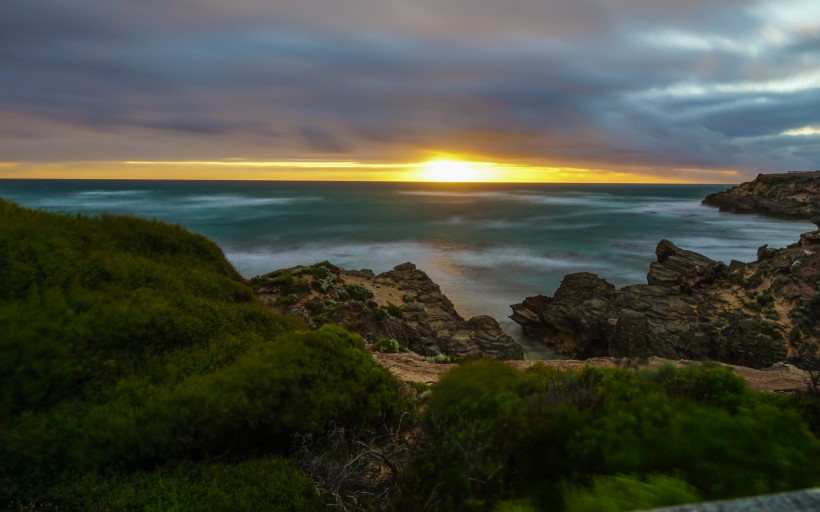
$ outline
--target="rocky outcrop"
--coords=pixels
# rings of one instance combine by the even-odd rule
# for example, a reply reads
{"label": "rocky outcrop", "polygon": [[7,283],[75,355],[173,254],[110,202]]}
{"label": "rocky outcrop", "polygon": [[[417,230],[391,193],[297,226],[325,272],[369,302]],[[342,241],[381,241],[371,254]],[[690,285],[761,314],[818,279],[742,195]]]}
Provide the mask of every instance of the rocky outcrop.
{"label": "rocky outcrop", "polygon": [[393,270],[376,275],[370,270],[351,271],[325,262],[307,267],[302,266],[280,270],[255,278],[250,281],[263,301],[276,310],[301,317],[312,328],[328,322],[338,323],[363,336],[365,340],[383,350],[405,348],[425,356],[450,356],[458,360],[476,358],[523,359],[523,348],[502,331],[497,321],[489,316],[479,316],[466,320],[457,313],[454,306],[427,274],[411,263],[396,266]]}
{"label": "rocky outcrop", "polygon": [[805,364],[815,352],[820,336],[820,231],[802,234],[800,242],[784,249],[760,248],[757,262],[746,264],[734,261],[728,266],[699,254],[679,248],[669,241],[661,240],[656,249],[657,262],[651,264],[646,283],[618,289],[595,274],[579,273],[566,276],[553,297],[543,296],[528,297],[520,304],[513,305],[511,318],[521,325],[528,335],[549,345],[559,352],[578,358],[609,356],[642,358],[656,356],[672,359],[709,359],[761,369],[788,358]]}
{"label": "rocky outcrop", "polygon": [[759,174],[754,181],[744,183],[726,191],[710,194],[703,200],[703,204],[717,207],[722,211],[741,213],[758,213],[775,216],[805,219],[816,223],[820,222],[820,171],[777,174]]}

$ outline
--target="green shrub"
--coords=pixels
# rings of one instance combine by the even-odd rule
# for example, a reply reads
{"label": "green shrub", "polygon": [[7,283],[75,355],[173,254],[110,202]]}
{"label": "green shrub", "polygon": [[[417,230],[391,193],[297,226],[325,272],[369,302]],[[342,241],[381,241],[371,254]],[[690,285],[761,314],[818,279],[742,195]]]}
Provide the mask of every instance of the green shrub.
{"label": "green shrub", "polygon": [[288,306],[296,304],[298,300],[296,296],[291,294],[290,294],[280,296],[276,301],[276,304],[282,306]]}
{"label": "green shrub", "polygon": [[290,463],[280,458],[272,457],[265,459],[254,459],[234,464],[217,463],[203,464],[184,463],[174,466],[163,466],[152,471],[130,473],[110,472],[102,476],[90,475],[55,491],[55,501],[62,502],[66,508],[94,511],[125,510],[162,512],[168,510],[193,512],[198,511],[318,511],[327,509],[315,492],[313,484]]}
{"label": "green shrub", "polygon": [[379,352],[388,353],[397,353],[400,349],[400,344],[396,339],[392,338],[383,338],[373,343],[373,349]]}
{"label": "green shrub", "polygon": [[409,309],[403,305],[398,306],[388,302],[387,311],[389,315],[398,318],[402,318],[404,314]]}
{"label": "green shrub", "polygon": [[589,369],[571,374],[539,367],[520,374],[498,362],[480,361],[453,369],[434,388],[423,423],[425,438],[409,469],[402,505],[409,509],[432,500],[437,510],[458,510],[471,504],[487,511],[504,500],[523,500],[537,508],[553,510],[593,503],[600,509],[607,503],[642,503],[651,506],[694,499],[693,491],[707,499],[726,498],[814,486],[820,483],[820,471],[812,461],[820,457],[820,445],[795,414],[759,400],[731,370],[709,365],[676,370],[670,367],[640,373],[618,369]]}
{"label": "green shrub", "polygon": [[440,364],[448,364],[455,363],[457,360],[455,356],[444,354],[439,353],[434,356],[429,356],[425,357],[426,361],[435,363]]}
{"label": "green shrub", "polygon": [[774,302],[774,298],[772,294],[768,292],[764,292],[766,293],[759,294],[757,297],[757,302],[762,305],[770,304],[770,303]]}
{"label": "green shrub", "polygon": [[373,292],[361,285],[355,284],[345,284],[340,291],[340,298],[348,298],[353,300],[365,302],[366,301],[374,296]]}
{"label": "green shrub", "polygon": [[325,307],[324,302],[318,299],[314,299],[305,303],[305,307],[311,315],[319,315],[324,311]]}
{"label": "green shrub", "polygon": [[696,502],[700,499],[695,489],[681,480],[662,475],[651,475],[644,479],[631,476],[615,475],[617,476],[594,477],[591,487],[571,488],[566,491],[566,512],[616,512],[663,507]]}
{"label": "green shrub", "polygon": [[293,433],[319,431],[330,421],[343,426],[379,425],[403,406],[396,381],[365,352],[361,339],[335,326],[308,333],[298,319],[274,314],[256,298],[213,243],[175,226],[128,217],[59,215],[25,209],[0,201],[0,387],[0,509],[17,502],[36,503],[83,476],[116,470],[127,478],[130,472],[162,465],[220,457],[235,462],[271,453],[288,454]]}

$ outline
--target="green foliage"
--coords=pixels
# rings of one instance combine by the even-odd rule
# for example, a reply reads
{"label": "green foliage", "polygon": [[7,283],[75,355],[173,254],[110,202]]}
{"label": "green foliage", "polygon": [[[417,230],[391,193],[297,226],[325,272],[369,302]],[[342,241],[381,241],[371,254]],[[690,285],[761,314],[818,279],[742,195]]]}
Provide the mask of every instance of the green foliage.
{"label": "green foliage", "polygon": [[672,365],[665,365],[654,371],[647,371],[645,375],[648,379],[662,384],[669,396],[674,396],[726,409],[734,412],[743,407],[750,407],[754,405],[754,398],[748,387],[747,382],[740,378],[729,368],[712,363],[705,363],[677,370]]}
{"label": "green foliage", "polygon": [[361,285],[355,284],[345,284],[339,291],[339,298],[343,300],[349,299],[363,302],[366,301],[374,296],[373,292]]}
{"label": "green foliage", "polygon": [[397,353],[400,349],[400,344],[396,339],[392,338],[383,338],[373,343],[373,349],[379,352],[388,353]]}
{"label": "green foliage", "polygon": [[322,300],[317,299],[309,301],[304,304],[308,312],[312,315],[318,315],[322,313],[325,309],[325,305]]}
{"label": "green foliage", "polygon": [[614,476],[594,477],[591,487],[571,488],[566,493],[566,512],[618,512],[669,506],[700,501],[696,489],[680,480],[662,475],[650,475],[645,480],[631,476],[616,475]]}
{"label": "green foliage", "polygon": [[299,320],[275,314],[257,300],[213,243],[179,227],[127,217],[54,215],[0,202],[0,391],[0,505],[49,497],[58,486],[95,472],[117,470],[127,477],[132,470],[218,457],[237,462],[271,453],[288,453],[292,433],[319,431],[329,422],[352,426],[379,424],[401,405],[397,384],[387,372],[375,364],[358,337],[332,325],[307,333]]}
{"label": "green foliage", "polygon": [[774,298],[772,294],[768,292],[764,292],[766,293],[762,293],[757,296],[757,302],[762,305],[770,304],[770,303],[774,302]]}
{"label": "green foliage", "polygon": [[277,304],[283,306],[289,306],[295,304],[298,300],[296,296],[292,294],[286,294],[288,295],[283,295],[279,297],[276,301]]}
{"label": "green foliage", "polygon": [[183,512],[210,511],[317,511],[325,509],[323,502],[318,498],[312,483],[288,462],[278,456],[265,459],[254,459],[234,464],[215,463],[205,464],[182,463],[178,465],[160,467],[152,471],[128,473],[112,472],[102,475],[89,475],[55,491],[56,502],[62,501],[67,508],[94,511],[164,511],[171,510]]}
{"label": "green foliage", "polygon": [[405,490],[406,509],[431,501],[435,510],[459,510],[470,505],[486,511],[505,500],[539,509],[608,510],[606,503],[624,503],[614,510],[665,504],[695,499],[695,493],[707,499],[726,498],[806,487],[820,483],[820,469],[812,462],[820,458],[820,445],[797,415],[759,399],[732,370],[708,365],[678,370],[670,367],[640,373],[618,369],[588,369],[572,374],[536,366],[522,375],[497,362],[479,361],[454,369],[435,386],[423,424],[426,437],[410,469],[411,478]]}
{"label": "green foliage", "polygon": [[398,306],[388,302],[387,311],[389,315],[398,318],[402,318],[404,314],[409,309],[404,305]]}
{"label": "green foliage", "polygon": [[433,356],[426,356],[425,359],[426,361],[435,363],[440,364],[449,364],[457,362],[457,357],[449,355],[440,353]]}

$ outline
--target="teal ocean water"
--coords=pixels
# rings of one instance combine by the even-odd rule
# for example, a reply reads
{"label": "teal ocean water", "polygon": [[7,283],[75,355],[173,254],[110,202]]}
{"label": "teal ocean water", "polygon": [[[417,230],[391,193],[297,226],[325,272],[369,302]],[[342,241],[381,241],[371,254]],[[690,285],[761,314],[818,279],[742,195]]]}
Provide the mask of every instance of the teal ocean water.
{"label": "teal ocean water", "polygon": [[759,245],[778,247],[795,242],[799,233],[815,229],[811,223],[723,213],[699,203],[705,195],[728,187],[711,185],[419,184],[380,183],[4,180],[0,180],[0,196],[28,207],[67,212],[129,214],[176,223],[217,241],[236,268],[247,278],[279,268],[327,260],[346,268],[368,268],[380,273],[408,260],[418,265],[438,283],[464,317],[487,313],[502,322],[512,335],[519,335],[506,318],[511,304],[538,293],[552,294],[565,274],[584,270],[596,273],[618,286],[644,282],[657,242],[665,237],[680,246],[720,260],[754,261]]}

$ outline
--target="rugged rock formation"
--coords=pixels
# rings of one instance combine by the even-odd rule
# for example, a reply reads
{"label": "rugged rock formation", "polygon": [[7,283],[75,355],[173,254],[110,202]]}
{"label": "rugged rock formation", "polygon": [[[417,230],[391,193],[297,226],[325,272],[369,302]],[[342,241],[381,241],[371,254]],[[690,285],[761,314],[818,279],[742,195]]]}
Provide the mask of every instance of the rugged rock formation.
{"label": "rugged rock formation", "polygon": [[512,319],[521,325],[527,334],[555,348],[558,352],[579,358],[606,356],[642,358],[656,356],[672,359],[708,359],[757,368],[766,367],[789,358],[807,367],[820,339],[820,231],[802,234],[800,242],[783,249],[759,248],[757,262],[746,264],[734,261],[728,266],[699,254],[681,249],[665,239],[656,248],[657,261],[651,265],[646,284],[628,286],[618,290],[608,282],[593,274],[579,273],[566,276],[553,297],[542,296],[528,297],[520,304],[513,305]]}
{"label": "rugged rock formation", "polygon": [[820,171],[813,172],[776,174],[759,174],[754,181],[741,184],[726,191],[708,195],[703,201],[703,204],[717,207],[722,211],[742,213],[759,213],[769,215],[804,219],[820,223]]}
{"label": "rugged rock formation", "polygon": [[426,273],[418,269],[411,263],[400,264],[392,270],[378,275],[369,270],[349,271],[326,262],[307,267],[301,266],[280,270],[250,280],[260,298],[275,310],[302,317],[311,328],[329,322],[334,322],[362,335],[367,342],[389,348],[405,348],[425,356],[451,356],[460,360],[480,357],[502,359],[523,359],[523,348],[502,331],[497,321],[487,315],[464,320],[456,311],[453,305]]}

